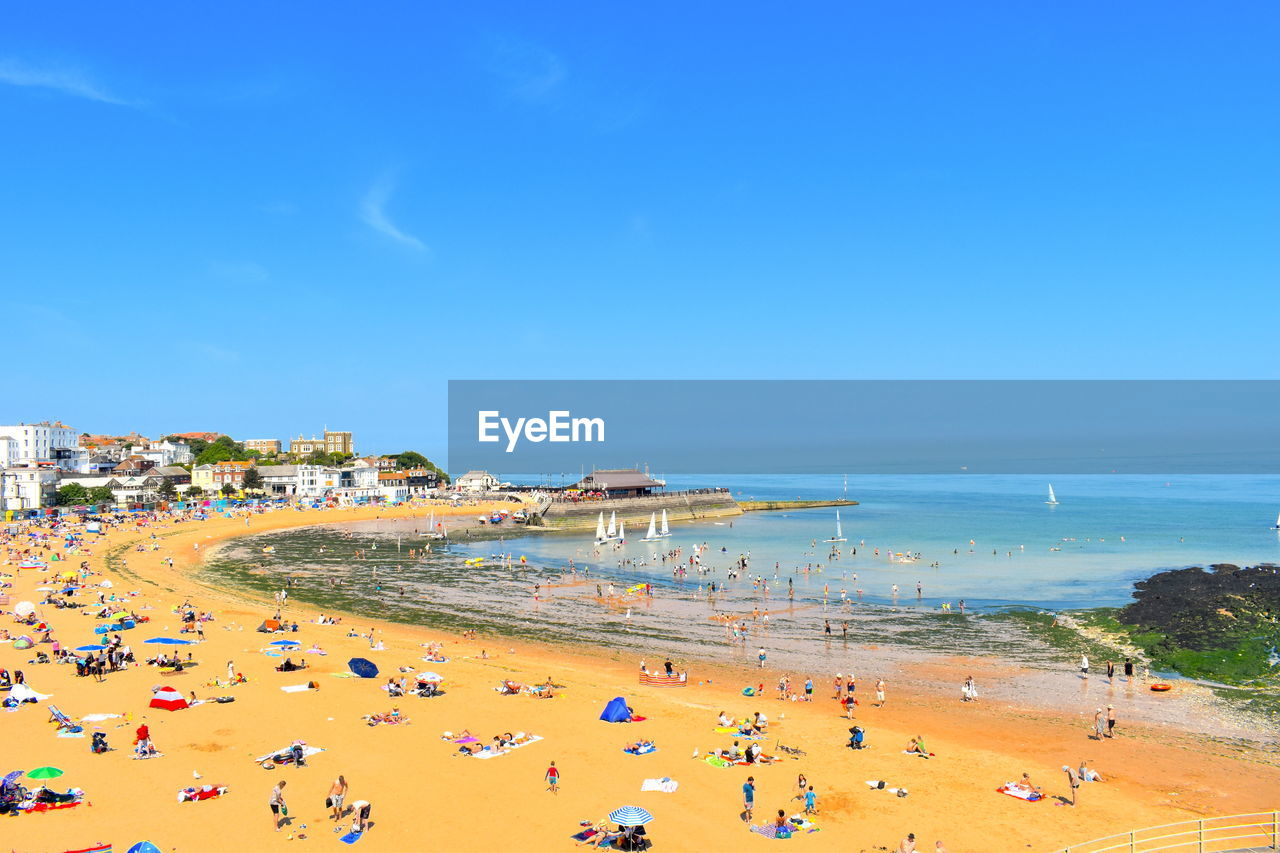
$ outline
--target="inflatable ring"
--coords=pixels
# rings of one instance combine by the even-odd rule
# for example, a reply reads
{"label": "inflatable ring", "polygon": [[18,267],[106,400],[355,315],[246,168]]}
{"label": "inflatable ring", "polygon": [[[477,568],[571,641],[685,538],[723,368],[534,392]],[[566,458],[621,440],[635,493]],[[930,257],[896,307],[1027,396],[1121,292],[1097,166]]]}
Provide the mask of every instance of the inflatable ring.
{"label": "inflatable ring", "polygon": [[755,688],[751,687],[747,687],[742,690],[742,695],[750,697],[755,695]]}
{"label": "inflatable ring", "polygon": [[1171,685],[1166,683],[1155,683],[1150,686],[1150,690],[1157,692],[1166,692],[1171,690]]}

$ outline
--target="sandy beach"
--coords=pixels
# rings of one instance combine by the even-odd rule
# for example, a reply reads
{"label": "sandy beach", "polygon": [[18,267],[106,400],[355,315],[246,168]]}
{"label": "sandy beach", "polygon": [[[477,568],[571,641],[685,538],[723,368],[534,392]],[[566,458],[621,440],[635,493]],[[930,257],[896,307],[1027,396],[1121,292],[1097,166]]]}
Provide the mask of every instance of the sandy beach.
{"label": "sandy beach", "polygon": [[[298,632],[270,636],[254,630],[275,608],[196,581],[192,569],[212,545],[232,537],[284,527],[427,515],[425,507],[273,512],[177,523],[167,518],[115,528],[44,572],[4,564],[10,602],[40,601],[45,580],[88,559],[92,584],[108,577],[125,607],[151,619],[123,635],[140,659],[164,648],[141,644],[146,637],[179,637],[178,604],[213,613],[202,643],[177,648],[201,663],[173,676],[142,664],[96,679],[76,677],[74,666],[29,664],[35,653],[0,643],[0,668],[23,671],[30,686],[51,698],[0,715],[5,745],[0,774],[50,765],[66,771],[50,787],[84,789],[86,802],[75,808],[0,818],[0,840],[16,851],[71,851],[109,842],[121,851],[146,838],[163,850],[204,851],[309,846],[343,849],[324,799],[339,773],[350,785],[347,801],[371,802],[371,826],[356,843],[368,850],[481,849],[509,842],[538,850],[571,850],[581,821],[598,821],[617,806],[639,805],[654,815],[647,834],[660,850],[721,850],[765,843],[742,819],[742,783],[755,776],[755,824],[802,812],[795,781],[802,772],[817,793],[816,832],[798,832],[791,843],[819,850],[893,850],[909,831],[927,851],[940,839],[949,851],[1046,850],[1115,832],[1194,818],[1277,808],[1280,768],[1269,751],[1121,719],[1115,739],[1091,740],[1089,719],[1077,712],[1027,710],[998,700],[961,703],[959,685],[970,672],[987,681],[1006,675],[998,661],[965,658],[929,665],[929,676],[946,690],[913,694],[890,685],[884,708],[874,703],[875,672],[859,673],[859,707],[850,723],[832,696],[832,672],[814,673],[814,702],[777,700],[777,671],[689,664],[687,688],[640,686],[637,660],[603,649],[567,649],[493,637],[470,639],[346,615],[337,625],[315,624],[316,610],[290,603],[282,615]],[[763,751],[782,759],[770,766],[720,768],[701,760],[709,750],[731,746],[734,735],[714,732],[721,710],[738,719],[762,710],[771,720]],[[441,733],[465,730],[487,743],[497,734],[526,732],[542,739],[488,760],[465,757]],[[37,608],[65,649],[95,641],[90,609]],[[379,687],[403,668],[443,675],[443,696],[392,699]],[[48,715],[51,702],[76,721],[97,713],[123,716],[84,724],[86,735],[101,727],[114,751],[92,755],[88,738],[58,737]],[[262,769],[253,759],[298,740],[323,749],[300,768]],[[280,673],[264,648],[282,638],[327,652],[290,654],[311,664],[305,672]],[[233,697],[172,712],[148,708],[153,687],[162,685],[202,698]],[[1107,780],[1082,786],[1076,807],[1059,804],[1070,793],[1062,767],[1087,759]],[[554,699],[501,695],[494,689],[502,680],[559,685]],[[612,725],[598,719],[605,704],[621,695],[646,721]],[[1046,798],[1028,803],[995,791],[1027,771]],[[134,729],[146,722],[161,757],[133,760]],[[340,678],[351,657],[369,658],[381,669],[378,679]],[[282,778],[289,820],[276,832],[267,799]],[[195,803],[177,801],[181,788],[226,784],[226,795]],[[901,752],[912,736],[923,735],[935,757],[925,760]],[[362,717],[395,709],[410,723],[370,726]],[[668,777],[680,783],[674,792],[641,791],[643,780]],[[643,738],[657,743],[653,754],[629,756],[622,747]],[[844,748],[854,723],[866,729],[866,750]],[[439,642],[449,662],[423,662],[423,644]],[[543,777],[551,760],[561,773],[559,793],[549,793]],[[229,660],[248,682],[222,688]],[[904,798],[866,786],[866,779],[909,790]],[[743,697],[742,687],[764,682],[765,697]],[[16,636],[27,632],[6,613],[0,625]],[[128,564],[109,569],[107,555],[116,548]],[[311,681],[320,688],[294,693],[279,689]],[[807,753],[798,759],[775,748],[779,742]],[[27,548],[25,531],[9,547]],[[94,601],[87,589],[72,600]]]}

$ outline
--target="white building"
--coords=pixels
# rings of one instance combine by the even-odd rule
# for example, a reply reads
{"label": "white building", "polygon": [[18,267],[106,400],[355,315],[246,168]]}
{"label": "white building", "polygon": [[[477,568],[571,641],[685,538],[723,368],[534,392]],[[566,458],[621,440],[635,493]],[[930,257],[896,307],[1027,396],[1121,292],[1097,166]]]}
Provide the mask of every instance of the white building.
{"label": "white building", "polygon": [[458,491],[471,492],[484,492],[496,489],[500,481],[494,476],[485,471],[473,470],[456,479],[454,486]]}
{"label": "white building", "polygon": [[0,447],[0,459],[7,465],[26,465],[33,466],[41,464],[55,465],[67,471],[84,472],[88,467],[89,451],[79,446],[77,432],[58,421],[32,424],[0,425],[0,434],[16,444],[4,443],[5,447]]}
{"label": "white building", "polygon": [[296,494],[303,498],[322,498],[329,495],[341,486],[341,478],[339,469],[315,465],[297,465],[297,487]]}
{"label": "white building", "polygon": [[10,436],[4,434],[0,434],[0,469],[12,467],[16,466],[19,461],[19,442]]}
{"label": "white building", "polygon": [[30,466],[0,468],[0,511],[37,509],[54,504],[58,479],[58,471],[50,467],[39,468]]}
{"label": "white building", "polygon": [[188,464],[194,460],[194,455],[187,444],[164,440],[150,442],[146,448],[133,448],[130,455],[139,456],[145,459],[155,467],[162,467]]}

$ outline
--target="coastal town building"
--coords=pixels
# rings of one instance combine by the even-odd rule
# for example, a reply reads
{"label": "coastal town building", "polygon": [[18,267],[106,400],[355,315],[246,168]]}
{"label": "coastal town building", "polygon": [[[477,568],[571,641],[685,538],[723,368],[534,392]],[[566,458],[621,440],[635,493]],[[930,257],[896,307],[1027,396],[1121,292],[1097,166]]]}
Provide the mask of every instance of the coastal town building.
{"label": "coastal town building", "polygon": [[0,512],[15,510],[26,510],[39,509],[54,504],[58,479],[58,471],[54,467],[29,465],[0,468]]}
{"label": "coastal town building", "polygon": [[255,464],[251,461],[225,461],[196,466],[192,471],[192,478],[191,483],[205,491],[220,491],[224,486],[229,484],[238,489],[242,488],[245,472]]}
{"label": "coastal town building", "polygon": [[485,471],[477,470],[472,470],[457,478],[453,484],[458,491],[477,493],[496,489],[499,484],[499,479]]}
{"label": "coastal town building", "polygon": [[144,448],[136,446],[132,449],[132,453],[143,458],[155,466],[165,466],[189,464],[195,460],[189,444],[164,440],[147,442]]}
{"label": "coastal town building", "polygon": [[570,488],[584,492],[595,493],[611,498],[646,496],[665,489],[665,481],[652,478],[648,474],[637,469],[603,469],[593,471]]}
{"label": "coastal town building", "polygon": [[67,471],[82,472],[87,469],[90,452],[79,445],[79,436],[73,429],[58,421],[45,421],[37,423],[21,423],[14,425],[0,425],[0,434],[9,440],[0,451],[0,456],[6,465],[51,465]]}
{"label": "coastal town building", "polygon": [[246,450],[256,451],[263,454],[280,454],[282,450],[282,442],[278,439],[246,439],[242,443]]}
{"label": "coastal town building", "polygon": [[304,438],[301,434],[296,438],[290,440],[289,453],[298,456],[307,456],[315,453],[336,454],[349,456],[354,454],[353,432],[347,431],[333,431],[325,430],[322,438]]}
{"label": "coastal town building", "polygon": [[206,443],[212,443],[225,434],[218,432],[188,432],[184,433],[175,433],[170,436],[189,441],[196,440],[203,441]]}

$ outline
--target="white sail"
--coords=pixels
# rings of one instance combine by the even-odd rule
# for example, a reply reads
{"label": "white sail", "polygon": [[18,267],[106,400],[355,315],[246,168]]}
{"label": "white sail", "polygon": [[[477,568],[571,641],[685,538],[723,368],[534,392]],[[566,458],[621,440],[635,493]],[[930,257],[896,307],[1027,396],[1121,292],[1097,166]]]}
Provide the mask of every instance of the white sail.
{"label": "white sail", "polygon": [[669,530],[667,513],[666,509],[663,508],[661,518],[660,535],[663,537],[668,537],[671,535]]}
{"label": "white sail", "polygon": [[1280,530],[1280,514],[1278,514],[1276,523],[1275,528],[1275,529]]}
{"label": "white sail", "polygon": [[613,539],[617,538],[617,530],[616,511],[611,513],[610,519],[608,524],[607,533],[607,539]]}
{"label": "white sail", "polygon": [[625,543],[625,521],[619,522],[617,538],[620,543]]}
{"label": "white sail", "polygon": [[606,533],[604,523],[603,512],[600,512],[598,519],[596,533],[596,542],[604,542],[606,538]]}
{"label": "white sail", "polygon": [[836,513],[836,525],[835,536],[824,541],[833,543],[838,542],[844,542],[848,540],[843,535],[839,510],[837,508]]}
{"label": "white sail", "polygon": [[654,541],[660,538],[657,533],[656,522],[656,514],[652,512],[647,532],[642,541]]}
{"label": "white sail", "polygon": [[1050,484],[1048,488],[1048,500],[1045,502],[1050,505],[1055,505],[1059,503],[1056,498],[1052,485]]}

